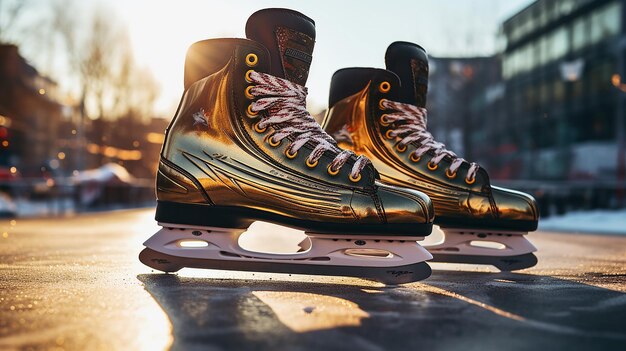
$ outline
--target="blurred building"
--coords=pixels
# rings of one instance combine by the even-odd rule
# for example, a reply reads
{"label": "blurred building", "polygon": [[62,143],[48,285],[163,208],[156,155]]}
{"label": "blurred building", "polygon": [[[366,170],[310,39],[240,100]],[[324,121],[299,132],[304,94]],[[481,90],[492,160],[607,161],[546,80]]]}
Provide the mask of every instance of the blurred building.
{"label": "blurred building", "polygon": [[130,110],[126,116],[115,119],[80,119],[77,106],[69,100],[60,98],[55,82],[41,74],[20,55],[17,46],[0,44],[0,170],[7,170],[19,174],[24,178],[44,178],[69,176],[77,170],[94,169],[111,162],[123,166],[134,176],[140,178],[154,178],[164,131],[169,121],[161,118],[148,119],[135,115]]}
{"label": "blurred building", "polygon": [[58,147],[55,140],[64,112],[64,105],[59,102],[56,90],[57,86],[55,82],[42,75],[20,55],[17,46],[0,44],[0,167],[16,170],[24,176],[38,176],[49,169],[50,161],[57,159]]}
{"label": "blurred building", "polygon": [[503,23],[502,32],[506,42],[502,63],[502,73],[505,90],[502,100],[486,107],[484,114],[493,115],[491,123],[486,123],[483,135],[472,135],[472,143],[486,143],[492,146],[480,152],[481,157],[497,160],[493,165],[503,177],[524,179],[617,180],[623,176],[623,147],[626,92],[621,83],[624,73],[626,42],[626,29],[623,25],[626,11],[623,0],[544,0],[536,2]]}
{"label": "blurred building", "polygon": [[505,183],[532,192],[549,207],[564,207],[579,203],[592,207],[614,206],[624,202],[625,194],[626,70],[626,0],[538,0],[504,22],[501,27],[502,52],[492,57],[478,58],[434,58],[429,91],[429,127],[436,136],[459,154],[486,167],[496,183]]}
{"label": "blurred building", "polygon": [[498,56],[487,57],[441,58],[433,57],[429,58],[430,74],[429,78],[430,84],[428,91],[427,108],[429,112],[428,121],[428,127],[438,141],[445,143],[449,149],[470,160],[476,153],[480,154],[482,145],[472,145],[470,135],[478,135],[482,129],[479,123],[480,116],[475,112],[484,110],[487,105],[501,99],[503,92],[503,86],[501,78],[501,64]]}
{"label": "blurred building", "polygon": [[[68,174],[78,167],[82,170],[95,169],[107,164],[114,163],[124,167],[133,177],[148,179],[153,179],[156,175],[162,142],[169,120],[161,118],[144,119],[132,114],[129,114],[113,120],[107,119],[99,119],[93,120],[86,118],[84,122],[84,138],[83,147],[76,147],[80,144],[76,138],[77,130],[76,123],[69,120],[64,121],[60,129],[58,144],[62,146],[59,150],[64,154],[63,168],[69,170]],[[77,159],[80,159],[80,165],[78,165]]]}

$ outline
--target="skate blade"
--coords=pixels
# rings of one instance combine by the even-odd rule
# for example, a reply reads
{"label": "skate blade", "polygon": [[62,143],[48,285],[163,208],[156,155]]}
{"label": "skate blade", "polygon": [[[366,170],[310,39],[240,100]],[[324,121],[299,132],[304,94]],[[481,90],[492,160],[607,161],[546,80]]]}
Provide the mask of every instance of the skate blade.
{"label": "skate blade", "polygon": [[376,281],[388,285],[406,284],[428,278],[432,272],[430,267],[426,262],[421,262],[393,267],[369,267],[309,264],[293,264],[288,262],[274,261],[261,262],[257,261],[253,262],[245,261],[208,259],[172,256],[146,247],[140,254],[139,258],[142,263],[154,269],[166,272],[175,272],[183,268],[196,268],[235,271],[278,273],[353,277]]}
{"label": "skate blade", "polygon": [[442,240],[437,244],[424,246],[434,257],[433,261],[438,262],[492,265],[502,271],[510,271],[524,269],[534,266],[537,262],[537,257],[531,253],[537,250],[526,238],[526,232],[503,231],[483,229],[446,228],[444,227],[434,233],[436,237],[438,231],[442,236]]}
{"label": "skate blade", "polygon": [[476,264],[491,265],[496,267],[501,271],[507,272],[525,269],[536,265],[538,261],[536,256],[532,253],[510,256],[479,256],[473,255],[451,254],[435,253],[431,252],[433,256],[432,262],[457,263],[468,264]]}

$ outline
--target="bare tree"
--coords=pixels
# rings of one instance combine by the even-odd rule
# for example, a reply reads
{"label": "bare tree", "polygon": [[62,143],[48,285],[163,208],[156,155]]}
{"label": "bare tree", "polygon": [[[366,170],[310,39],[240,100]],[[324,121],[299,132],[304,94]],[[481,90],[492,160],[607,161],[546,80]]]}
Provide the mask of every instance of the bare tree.
{"label": "bare tree", "polygon": [[80,75],[83,86],[87,89],[86,98],[92,101],[97,113],[96,118],[105,118],[105,101],[107,89],[113,81],[113,72],[112,68],[114,61],[113,51],[114,39],[113,29],[110,22],[100,10],[94,16],[89,33],[85,44],[81,50],[83,53],[80,58]]}
{"label": "bare tree", "polygon": [[132,49],[126,33],[123,34],[118,42],[117,49],[119,56],[117,59],[117,63],[118,71],[114,79],[113,83],[115,87],[113,91],[114,94],[111,112],[114,116],[120,116],[127,115],[131,109],[131,96],[133,93],[133,77],[135,73],[135,64]]}
{"label": "bare tree", "polygon": [[114,59],[115,73],[108,89],[112,95],[111,103],[106,113],[112,118],[127,117],[139,118],[139,122],[143,122],[152,115],[154,104],[159,93],[159,87],[152,74],[149,70],[137,66],[135,61],[127,32],[123,31],[115,41],[115,50],[117,54]]}
{"label": "bare tree", "polygon": [[134,95],[131,104],[132,104],[131,108],[139,114],[144,120],[148,118],[152,117],[155,102],[160,92],[159,87],[151,71],[144,69],[139,69],[134,77],[133,86]]}

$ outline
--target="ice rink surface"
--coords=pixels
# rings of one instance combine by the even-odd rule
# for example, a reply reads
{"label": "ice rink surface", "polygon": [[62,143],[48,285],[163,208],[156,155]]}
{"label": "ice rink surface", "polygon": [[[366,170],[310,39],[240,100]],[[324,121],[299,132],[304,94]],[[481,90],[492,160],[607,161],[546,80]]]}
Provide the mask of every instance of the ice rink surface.
{"label": "ice rink surface", "polygon": [[433,264],[434,274],[425,281],[394,287],[352,278],[249,273],[184,269],[177,274],[161,274],[142,265],[137,258],[143,241],[157,230],[152,210],[135,210],[82,215],[70,218],[0,220],[0,350],[249,350],[420,350],[623,350],[626,343],[626,237],[540,232],[533,233],[528,237],[538,248],[539,263],[536,267],[514,273],[500,273],[488,267]]}

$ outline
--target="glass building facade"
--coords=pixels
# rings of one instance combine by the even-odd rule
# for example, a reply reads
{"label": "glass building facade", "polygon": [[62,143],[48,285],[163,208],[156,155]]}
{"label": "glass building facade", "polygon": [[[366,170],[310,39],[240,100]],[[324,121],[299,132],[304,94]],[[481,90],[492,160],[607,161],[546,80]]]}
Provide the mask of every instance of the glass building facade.
{"label": "glass building facade", "polygon": [[[623,0],[606,0],[539,0],[503,23],[501,32],[505,45],[501,58],[501,80],[473,96],[467,145],[471,147],[471,155],[488,166],[496,179],[553,180],[606,180],[623,181],[624,126],[626,90],[623,82],[626,44],[624,25],[626,6]],[[505,92],[495,99],[488,99],[489,90],[500,89]]]}

